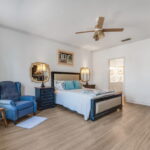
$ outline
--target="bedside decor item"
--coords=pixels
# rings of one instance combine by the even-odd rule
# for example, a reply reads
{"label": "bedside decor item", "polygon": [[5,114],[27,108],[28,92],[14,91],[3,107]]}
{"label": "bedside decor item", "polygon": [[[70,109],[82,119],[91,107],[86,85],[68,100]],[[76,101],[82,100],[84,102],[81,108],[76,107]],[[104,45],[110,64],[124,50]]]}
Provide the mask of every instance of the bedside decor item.
{"label": "bedside decor item", "polygon": [[86,85],[88,85],[88,81],[90,80],[90,69],[87,67],[83,67],[80,69],[81,81],[86,82]]}
{"label": "bedside decor item", "polygon": [[5,127],[7,127],[7,122],[5,114],[5,109],[4,108],[0,108],[0,113],[2,117],[2,121],[4,122]]}
{"label": "bedside decor item", "polygon": [[72,52],[70,52],[59,50],[58,53],[58,64],[69,65],[73,65],[74,55]]}
{"label": "bedside decor item", "polygon": [[30,72],[31,76],[31,79],[33,82],[42,83],[41,86],[41,87],[45,87],[44,83],[49,81],[50,75],[50,70],[49,65],[41,62],[34,62],[36,63],[32,63]]}
{"label": "bedside decor item", "polygon": [[37,87],[35,89],[35,93],[37,105],[38,110],[45,110],[43,109],[51,108],[55,106],[55,101],[54,92],[54,88],[48,87],[43,88]]}

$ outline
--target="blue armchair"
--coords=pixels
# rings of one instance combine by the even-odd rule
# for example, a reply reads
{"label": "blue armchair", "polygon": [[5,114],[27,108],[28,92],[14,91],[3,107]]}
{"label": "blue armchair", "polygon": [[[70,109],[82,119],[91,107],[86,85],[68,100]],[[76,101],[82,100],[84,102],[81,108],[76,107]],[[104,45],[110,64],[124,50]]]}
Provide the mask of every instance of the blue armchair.
{"label": "blue armchair", "polygon": [[28,114],[35,113],[36,113],[37,109],[36,101],[34,96],[21,96],[21,83],[19,82],[3,81],[4,82],[0,82],[0,106],[1,108],[5,108],[6,112],[6,118],[13,121],[15,123],[20,118]]}

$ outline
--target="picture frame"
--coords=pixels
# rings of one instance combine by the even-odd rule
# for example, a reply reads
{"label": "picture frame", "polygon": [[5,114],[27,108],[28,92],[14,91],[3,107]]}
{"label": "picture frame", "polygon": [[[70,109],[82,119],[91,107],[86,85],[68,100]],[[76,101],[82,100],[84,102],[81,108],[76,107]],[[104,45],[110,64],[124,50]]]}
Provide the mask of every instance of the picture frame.
{"label": "picture frame", "polygon": [[58,64],[64,65],[68,65],[73,66],[74,62],[74,53],[69,51],[59,50],[58,51]]}

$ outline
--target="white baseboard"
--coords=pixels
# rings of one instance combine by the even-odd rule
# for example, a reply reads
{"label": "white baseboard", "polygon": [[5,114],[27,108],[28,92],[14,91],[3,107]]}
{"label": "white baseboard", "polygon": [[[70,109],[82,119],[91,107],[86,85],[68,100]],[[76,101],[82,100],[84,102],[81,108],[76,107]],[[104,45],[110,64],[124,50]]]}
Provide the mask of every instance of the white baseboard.
{"label": "white baseboard", "polygon": [[150,103],[144,102],[139,102],[138,100],[138,102],[134,100],[130,100],[126,99],[126,102],[136,104],[148,106],[150,106]]}

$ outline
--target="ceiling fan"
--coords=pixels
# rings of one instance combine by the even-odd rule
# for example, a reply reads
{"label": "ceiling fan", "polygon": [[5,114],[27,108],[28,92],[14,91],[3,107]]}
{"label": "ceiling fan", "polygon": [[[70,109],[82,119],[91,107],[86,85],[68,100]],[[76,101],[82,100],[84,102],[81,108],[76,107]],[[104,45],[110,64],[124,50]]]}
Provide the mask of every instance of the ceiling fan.
{"label": "ceiling fan", "polygon": [[105,36],[104,32],[121,32],[125,29],[121,28],[103,28],[104,21],[104,17],[99,17],[97,23],[97,25],[96,25],[94,30],[85,31],[77,32],[74,34],[79,34],[83,33],[94,32],[93,39],[94,37],[95,41],[97,41]]}

